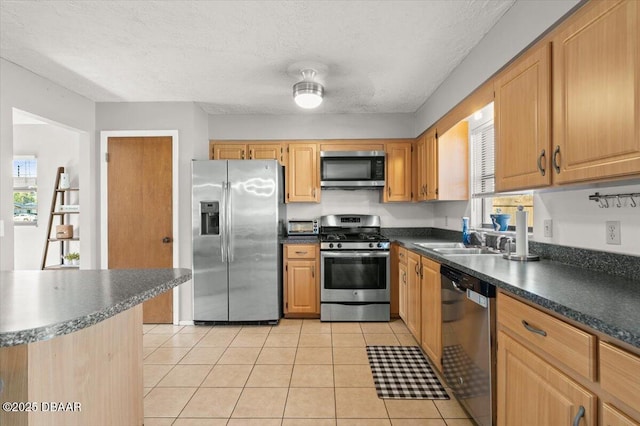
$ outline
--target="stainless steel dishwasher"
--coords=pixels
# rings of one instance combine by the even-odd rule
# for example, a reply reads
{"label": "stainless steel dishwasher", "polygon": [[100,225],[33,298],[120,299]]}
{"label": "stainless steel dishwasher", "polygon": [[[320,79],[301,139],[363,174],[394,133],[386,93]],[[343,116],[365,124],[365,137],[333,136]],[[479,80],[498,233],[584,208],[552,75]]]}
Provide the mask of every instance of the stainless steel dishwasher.
{"label": "stainless steel dishwasher", "polygon": [[496,351],[495,340],[495,300],[496,288],[492,285],[442,264],[441,269],[442,310],[442,341],[443,345],[442,364],[444,378],[458,400],[479,426],[496,425],[495,385]]}

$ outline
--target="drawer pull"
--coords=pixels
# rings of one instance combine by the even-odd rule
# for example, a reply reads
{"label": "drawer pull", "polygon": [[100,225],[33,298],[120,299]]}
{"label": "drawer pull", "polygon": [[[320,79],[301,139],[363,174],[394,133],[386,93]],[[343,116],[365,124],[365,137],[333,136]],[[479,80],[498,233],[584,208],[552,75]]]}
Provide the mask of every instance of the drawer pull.
{"label": "drawer pull", "polygon": [[522,319],[522,323],[525,328],[529,331],[533,333],[538,334],[545,337],[547,336],[547,333],[543,330],[535,328],[529,325],[527,321],[523,320]]}
{"label": "drawer pull", "polygon": [[307,254],[307,251],[296,251],[295,253],[298,255],[302,255]]}
{"label": "drawer pull", "polygon": [[580,406],[576,415],[574,418],[572,425],[575,426],[579,426],[581,418],[583,418],[585,413],[585,408],[582,406]]}

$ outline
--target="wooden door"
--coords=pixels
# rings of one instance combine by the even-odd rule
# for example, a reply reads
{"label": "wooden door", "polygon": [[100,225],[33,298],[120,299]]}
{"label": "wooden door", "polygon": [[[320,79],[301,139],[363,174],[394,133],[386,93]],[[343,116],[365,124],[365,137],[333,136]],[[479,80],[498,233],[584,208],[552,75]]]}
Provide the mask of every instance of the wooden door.
{"label": "wooden door", "polygon": [[551,97],[551,47],[549,42],[531,50],[496,78],[494,85],[495,93],[494,115],[495,137],[495,159],[496,191],[503,191],[539,187],[551,184]]}
{"label": "wooden door", "polygon": [[416,201],[423,201],[427,200],[427,155],[426,134],[422,134],[416,141],[415,159],[414,163],[416,167],[414,174],[416,178],[416,183],[414,186],[414,193]]}
{"label": "wooden door", "polygon": [[406,325],[418,343],[421,339],[421,304],[420,281],[419,271],[420,265],[420,256],[413,252],[408,251],[407,264],[407,273],[408,277],[407,290],[407,318]]}
{"label": "wooden door", "polygon": [[605,403],[603,405],[602,418],[603,418],[602,425],[605,426],[637,426],[640,424],[629,417],[625,414],[620,411],[613,406],[609,404]]}
{"label": "wooden door", "polygon": [[398,270],[399,266],[399,254],[400,246],[396,243],[392,243],[390,247],[390,314],[391,318],[395,318],[399,316],[399,274]]}
{"label": "wooden door", "polygon": [[386,145],[386,186],[383,198],[383,202],[390,202],[411,201],[412,196],[411,165],[411,149],[412,145],[409,141],[399,143],[390,143]]}
{"label": "wooden door", "polygon": [[287,202],[319,202],[320,198],[318,164],[318,157],[317,144],[313,143],[297,143],[288,145],[288,165],[286,173],[287,175]]}
{"label": "wooden door", "polygon": [[553,179],[557,183],[574,182],[629,175],[640,174],[640,66],[640,3],[636,0],[604,1],[591,2],[583,7],[564,24],[564,28],[553,39],[553,153],[559,172],[555,171]]}
{"label": "wooden door", "polygon": [[400,318],[406,323],[408,322],[407,315],[407,303],[408,299],[407,296],[408,288],[407,290],[408,280],[408,269],[406,263],[400,263],[398,268],[399,278],[398,276],[399,284],[399,294],[398,309]]}
{"label": "wooden door", "polygon": [[248,158],[257,160],[264,159],[273,159],[278,160],[283,165],[283,148],[281,144],[269,144],[265,143],[263,144],[248,144],[247,146],[249,155]]}
{"label": "wooden door", "polygon": [[212,159],[217,160],[225,160],[223,159],[232,160],[244,160],[246,157],[246,152],[247,148],[246,144],[239,143],[235,143],[223,144],[215,143],[211,145]]}
{"label": "wooden door", "polygon": [[497,376],[498,380],[497,401],[497,422],[499,426],[522,425],[558,425],[571,424],[578,415],[581,406],[586,410],[578,425],[583,426],[597,425],[596,407],[597,397],[563,374],[548,363],[531,352],[501,330],[498,334],[498,359]]}
{"label": "wooden door", "polygon": [[318,313],[318,289],[316,283],[316,273],[317,269],[315,260],[297,260],[293,261],[287,261],[285,268],[287,283],[287,295],[285,303],[285,313],[308,313],[313,314]]}
{"label": "wooden door", "polygon": [[425,138],[425,163],[424,163],[426,183],[426,200],[437,200],[439,191],[438,188],[439,181],[438,176],[438,141],[436,131],[433,129],[428,131]]}
{"label": "wooden door", "polygon": [[[109,160],[107,164],[108,196],[108,269],[173,268],[172,197],[172,137],[112,137],[107,140]],[[173,323],[173,304],[172,291],[168,291],[144,303],[143,308],[143,323]]]}
{"label": "wooden door", "polygon": [[421,345],[424,351],[438,368],[442,370],[441,362],[442,354],[442,345],[441,298],[441,291],[440,268],[440,264],[425,258],[421,258],[421,306]]}

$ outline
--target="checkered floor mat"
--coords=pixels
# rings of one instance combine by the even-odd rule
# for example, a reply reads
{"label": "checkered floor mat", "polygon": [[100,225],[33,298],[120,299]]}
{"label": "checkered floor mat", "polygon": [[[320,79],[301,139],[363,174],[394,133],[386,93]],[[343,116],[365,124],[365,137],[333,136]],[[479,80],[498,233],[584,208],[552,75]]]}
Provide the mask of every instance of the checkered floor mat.
{"label": "checkered floor mat", "polygon": [[[490,391],[489,380],[489,374],[477,366],[467,355],[461,345],[444,346],[442,362],[445,380],[450,383],[455,395],[459,398],[464,399],[476,397],[483,395],[488,395]],[[465,386],[459,385],[461,379]]]}
{"label": "checkered floor mat", "polygon": [[374,380],[379,398],[388,399],[450,399],[419,347],[413,346],[367,346],[367,353]]}

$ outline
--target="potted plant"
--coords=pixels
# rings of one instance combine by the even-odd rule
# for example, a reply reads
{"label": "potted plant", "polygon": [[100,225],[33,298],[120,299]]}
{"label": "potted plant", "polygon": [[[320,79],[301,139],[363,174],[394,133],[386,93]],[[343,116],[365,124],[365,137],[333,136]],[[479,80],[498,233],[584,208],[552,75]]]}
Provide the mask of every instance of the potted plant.
{"label": "potted plant", "polygon": [[75,252],[70,252],[64,255],[65,264],[68,265],[78,266],[79,264],[80,257],[79,253]]}

